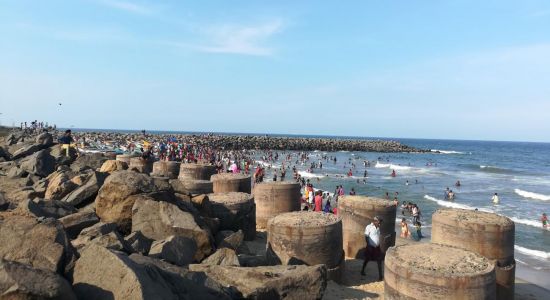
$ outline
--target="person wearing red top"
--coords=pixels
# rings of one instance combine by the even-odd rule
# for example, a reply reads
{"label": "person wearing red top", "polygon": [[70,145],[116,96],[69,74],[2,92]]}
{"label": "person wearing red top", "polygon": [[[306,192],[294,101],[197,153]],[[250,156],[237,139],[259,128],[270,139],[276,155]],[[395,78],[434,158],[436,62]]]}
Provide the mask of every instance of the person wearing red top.
{"label": "person wearing red top", "polygon": [[322,210],[322,198],[320,194],[321,193],[316,193],[315,200],[315,211],[317,212],[321,212]]}

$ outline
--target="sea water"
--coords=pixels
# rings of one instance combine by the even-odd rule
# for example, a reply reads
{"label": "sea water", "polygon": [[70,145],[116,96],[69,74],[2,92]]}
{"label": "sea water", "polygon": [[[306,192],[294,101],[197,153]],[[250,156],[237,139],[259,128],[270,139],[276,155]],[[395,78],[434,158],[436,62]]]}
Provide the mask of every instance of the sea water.
{"label": "sea water", "polygon": [[[305,164],[286,163],[285,166],[296,166],[301,177],[310,179],[315,188],[330,192],[334,191],[337,185],[343,185],[346,195],[352,188],[359,194],[382,197],[388,192],[391,200],[398,191],[398,200],[414,202],[420,207],[422,214],[423,231],[429,236],[432,214],[437,208],[447,207],[494,212],[508,217],[516,223],[515,254],[517,261],[517,275],[542,286],[550,288],[550,230],[543,230],[540,219],[543,211],[550,215],[550,144],[543,143],[465,141],[442,140],[396,139],[407,145],[435,151],[428,153],[415,153],[331,152],[314,151],[309,153],[310,160]],[[308,173],[309,164],[322,161],[324,167]],[[445,200],[445,190],[448,186],[455,194],[455,201]],[[490,201],[494,193],[498,193],[501,201],[497,206]],[[322,156],[336,157],[336,163],[322,160]],[[352,167],[352,162],[356,166],[351,177],[346,176]],[[371,167],[365,168],[363,163],[366,159],[371,161]],[[365,185],[363,182],[365,169],[368,173]],[[392,169],[396,171],[397,177],[391,176]],[[454,186],[457,181],[462,182],[460,187]],[[291,174],[287,173],[286,180],[290,180]],[[268,169],[267,180],[272,177]],[[281,159],[275,165],[280,168]],[[402,211],[398,208],[398,220]]]}

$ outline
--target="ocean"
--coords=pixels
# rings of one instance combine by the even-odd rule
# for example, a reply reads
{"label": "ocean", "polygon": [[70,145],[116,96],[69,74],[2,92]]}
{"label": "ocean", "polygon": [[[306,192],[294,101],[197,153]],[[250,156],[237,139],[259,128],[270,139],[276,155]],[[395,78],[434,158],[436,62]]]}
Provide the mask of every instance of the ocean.
{"label": "ocean", "polygon": [[[515,254],[517,262],[516,276],[550,289],[550,230],[542,230],[540,219],[543,212],[550,214],[550,143],[472,141],[408,139],[394,139],[410,146],[425,149],[439,150],[442,154],[432,153],[396,153],[354,152],[324,152],[316,151],[310,154],[309,164],[297,166],[301,175],[311,180],[315,187],[332,193],[336,186],[342,184],[347,195],[352,188],[359,194],[381,197],[388,191],[392,199],[397,191],[399,201],[409,201],[418,204],[422,212],[423,231],[429,236],[431,225],[431,215],[437,208],[450,207],[469,209],[476,209],[493,212],[509,217],[516,223]],[[323,155],[337,157],[336,163],[323,161],[323,169],[314,169],[313,173],[307,172],[310,163],[320,160]],[[455,201],[444,200],[444,191],[448,187],[455,192]],[[495,192],[499,194],[500,204],[494,205],[490,199]],[[364,160],[377,161],[366,169],[363,164]],[[356,168],[352,170],[353,176],[346,176],[353,162]],[[363,182],[365,169],[368,173],[365,185]],[[397,177],[391,177],[392,170],[396,171]],[[454,187],[457,181],[461,182],[461,187]],[[280,167],[280,162],[276,162],[273,167]],[[268,171],[268,180],[272,177]]]}

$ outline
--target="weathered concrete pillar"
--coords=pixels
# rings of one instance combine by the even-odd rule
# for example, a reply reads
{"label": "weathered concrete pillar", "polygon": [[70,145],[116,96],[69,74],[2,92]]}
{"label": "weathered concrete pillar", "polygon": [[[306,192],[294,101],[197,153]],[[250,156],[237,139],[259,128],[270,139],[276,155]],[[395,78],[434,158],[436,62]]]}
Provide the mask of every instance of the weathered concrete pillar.
{"label": "weathered concrete pillar", "polygon": [[240,192],[247,193],[251,194],[251,176],[242,174],[224,173],[212,175],[210,180],[213,182],[213,189],[214,193]]}
{"label": "weathered concrete pillar", "polygon": [[473,252],[450,246],[427,243],[415,243],[391,248],[387,251],[385,259],[384,280],[385,288],[384,299],[389,300],[400,299],[442,299],[449,300],[458,299],[462,300],[467,299],[477,300],[484,299],[496,299],[495,276],[494,263],[482,256]]}
{"label": "weathered concrete pillar", "polygon": [[283,213],[273,218],[269,219],[267,227],[268,239],[267,237],[268,247],[266,254],[268,262],[275,264],[291,265],[298,264],[314,265],[323,264],[327,266],[329,278],[338,282],[341,281],[341,276],[345,261],[342,246],[342,226],[341,219],[335,215],[317,212],[301,212],[295,212]]}
{"label": "weathered concrete pillar", "polygon": [[124,162],[128,165],[130,165],[130,159],[138,156],[130,154],[119,154],[121,155],[116,155],[116,160]]}
{"label": "weathered concrete pillar", "polygon": [[213,184],[211,181],[207,180],[184,180],[186,181],[181,181],[182,184],[185,189],[188,193],[195,194],[208,194],[213,193]]}
{"label": "weathered concrete pillar", "polygon": [[212,165],[208,164],[192,163],[182,163],[180,166],[179,176],[178,178],[183,181],[190,180],[210,180],[212,175],[217,173],[216,167]]}
{"label": "weathered concrete pillar", "polygon": [[395,245],[395,239],[396,235],[395,231],[396,209],[395,205],[390,201],[382,199],[364,196],[341,196],[339,200],[338,214],[342,217],[343,231],[343,244],[346,257],[353,258],[364,258],[364,254],[366,243],[364,235],[365,227],[372,222],[375,216],[379,216],[383,220],[380,226],[381,240],[381,249],[384,253],[390,247]]}
{"label": "weathered concrete pillar", "polygon": [[269,219],[285,212],[299,211],[301,206],[300,199],[301,199],[300,186],[298,183],[292,182],[276,181],[278,182],[265,182],[256,184],[254,188],[254,196],[256,204],[256,224],[258,228],[266,228]]}
{"label": "weathered concrete pillar", "polygon": [[141,173],[149,174],[152,172],[153,162],[150,160],[144,159],[140,157],[134,157],[130,158],[129,170],[135,169],[136,170]]}
{"label": "weathered concrete pillar", "polygon": [[175,161],[158,161],[153,163],[153,167],[151,175],[152,176],[169,177],[167,178],[173,179],[178,178],[180,167],[180,163]]}
{"label": "weathered concrete pillar", "polygon": [[256,218],[255,214],[256,210],[253,196],[247,193],[229,192],[230,193],[208,194],[208,196],[211,206],[212,215],[220,220],[220,230],[231,230],[236,231],[241,230],[243,231],[245,240],[254,240],[256,233]]}
{"label": "weathered concrete pillar", "polygon": [[515,269],[514,249],[515,237],[515,224],[509,218],[492,213],[477,211],[457,209],[439,209],[432,215],[432,242],[441,244],[450,245],[458,247],[475,252],[493,261],[495,265],[497,284],[497,299],[514,299]]}

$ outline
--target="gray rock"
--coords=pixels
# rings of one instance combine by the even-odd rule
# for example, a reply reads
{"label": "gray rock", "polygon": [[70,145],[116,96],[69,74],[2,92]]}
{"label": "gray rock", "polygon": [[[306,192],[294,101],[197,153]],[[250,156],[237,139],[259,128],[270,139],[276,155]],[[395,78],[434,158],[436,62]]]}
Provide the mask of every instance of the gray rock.
{"label": "gray rock", "polygon": [[52,271],[32,268],[29,266],[17,262],[0,260],[0,298],[5,299],[45,299],[68,300],[76,300],[76,296],[72,290],[70,284],[64,278]]}
{"label": "gray rock", "polygon": [[180,266],[184,266],[190,264],[193,260],[195,256],[197,249],[197,245],[193,239],[181,236],[170,236],[163,240],[153,242],[150,249],[149,254],[150,257],[163,259],[170,263]]}
{"label": "gray rock", "polygon": [[42,145],[48,147],[52,145],[53,145],[53,137],[50,133],[46,132],[43,132],[36,137],[36,144]]}
{"label": "gray rock", "polygon": [[240,230],[236,232],[235,232],[228,230],[224,230],[217,233],[215,238],[217,247],[220,248],[224,247],[229,248],[234,250],[238,250],[241,246],[243,244],[244,236],[243,232]]}
{"label": "gray rock", "polygon": [[38,176],[45,177],[51,174],[55,169],[56,162],[54,158],[50,155],[48,150],[40,150],[32,155],[25,158],[21,160],[21,168],[27,172]]}
{"label": "gray rock", "polygon": [[64,227],[67,234],[71,239],[75,239],[83,229],[90,227],[95,224],[99,222],[99,219],[96,214],[92,211],[86,211],[84,212],[79,212],[60,218],[59,220]]}
{"label": "gray rock", "polygon": [[18,150],[12,153],[12,160],[16,160],[30,155],[35,153],[45,148],[44,147],[44,146],[40,144],[31,144],[18,149]]}
{"label": "gray rock", "polygon": [[34,218],[14,215],[7,218],[0,222],[0,258],[7,260],[14,261],[29,265],[35,268],[44,269],[60,273],[68,272],[72,267],[76,259],[74,255],[74,250],[69,242],[62,225],[54,219],[46,219],[40,223]]}
{"label": "gray rock", "polygon": [[75,208],[60,201],[56,200],[46,200],[40,199],[30,200],[28,199],[18,204],[16,211],[23,213],[31,214],[37,217],[52,218],[56,219],[70,215],[76,213],[77,211]]}
{"label": "gray rock", "polygon": [[220,248],[213,254],[201,262],[201,264],[210,265],[235,266],[240,266],[240,263],[236,253],[233,249],[225,248]]}
{"label": "gray rock", "polygon": [[223,286],[230,286],[238,291],[240,298],[253,299],[322,299],[327,283],[327,270],[325,265],[309,266],[278,266],[256,267],[247,268],[227,266],[197,264],[189,266],[189,270],[193,272],[204,272],[209,279],[218,283]]}
{"label": "gray rock", "polygon": [[16,166],[12,166],[8,171],[6,175],[9,178],[19,178],[26,177],[28,174],[28,172],[21,168],[15,165]]}
{"label": "gray rock", "polygon": [[109,159],[101,153],[89,153],[78,156],[76,159],[71,165],[71,169],[76,172],[80,172],[87,169],[97,170],[100,169],[103,163]]}
{"label": "gray rock", "polygon": [[103,184],[105,179],[105,175],[103,173],[93,172],[83,184],[75,189],[64,197],[62,201],[73,206],[78,207],[85,205],[93,201],[97,195],[100,189]]}
{"label": "gray rock", "polygon": [[[143,299],[217,299],[218,294],[182,277],[176,273],[169,272],[159,268],[153,263],[137,263],[121,252],[114,251],[93,245],[83,250],[74,270],[73,287],[78,299],[134,299],[138,300]],[[141,255],[132,255],[137,261]],[[147,257],[140,260],[146,261]]]}
{"label": "gray rock", "polygon": [[132,251],[131,247],[127,245],[127,244],[122,235],[118,231],[113,231],[95,238],[90,241],[85,247],[87,247],[91,244],[97,245],[111,250],[122,251],[129,253],[133,252]]}
{"label": "gray rock", "polygon": [[132,209],[132,231],[141,231],[145,237],[155,240],[161,240],[173,235],[186,237],[194,239],[197,245],[198,249],[195,256],[195,260],[199,261],[212,252],[212,243],[213,239],[209,231],[202,228],[197,224],[194,217],[191,213],[181,210],[177,205],[162,201],[152,201],[145,198],[140,198],[136,200]]}
{"label": "gray rock", "polygon": [[84,229],[80,233],[76,239],[71,242],[74,247],[78,249],[82,248],[88,244],[92,240],[101,236],[106,235],[117,230],[117,225],[114,223],[104,223],[100,222]]}
{"label": "gray rock", "polygon": [[154,241],[144,236],[140,231],[136,231],[125,237],[125,240],[130,247],[131,247],[132,253],[139,253],[144,255],[148,254],[150,249],[153,242]]}

